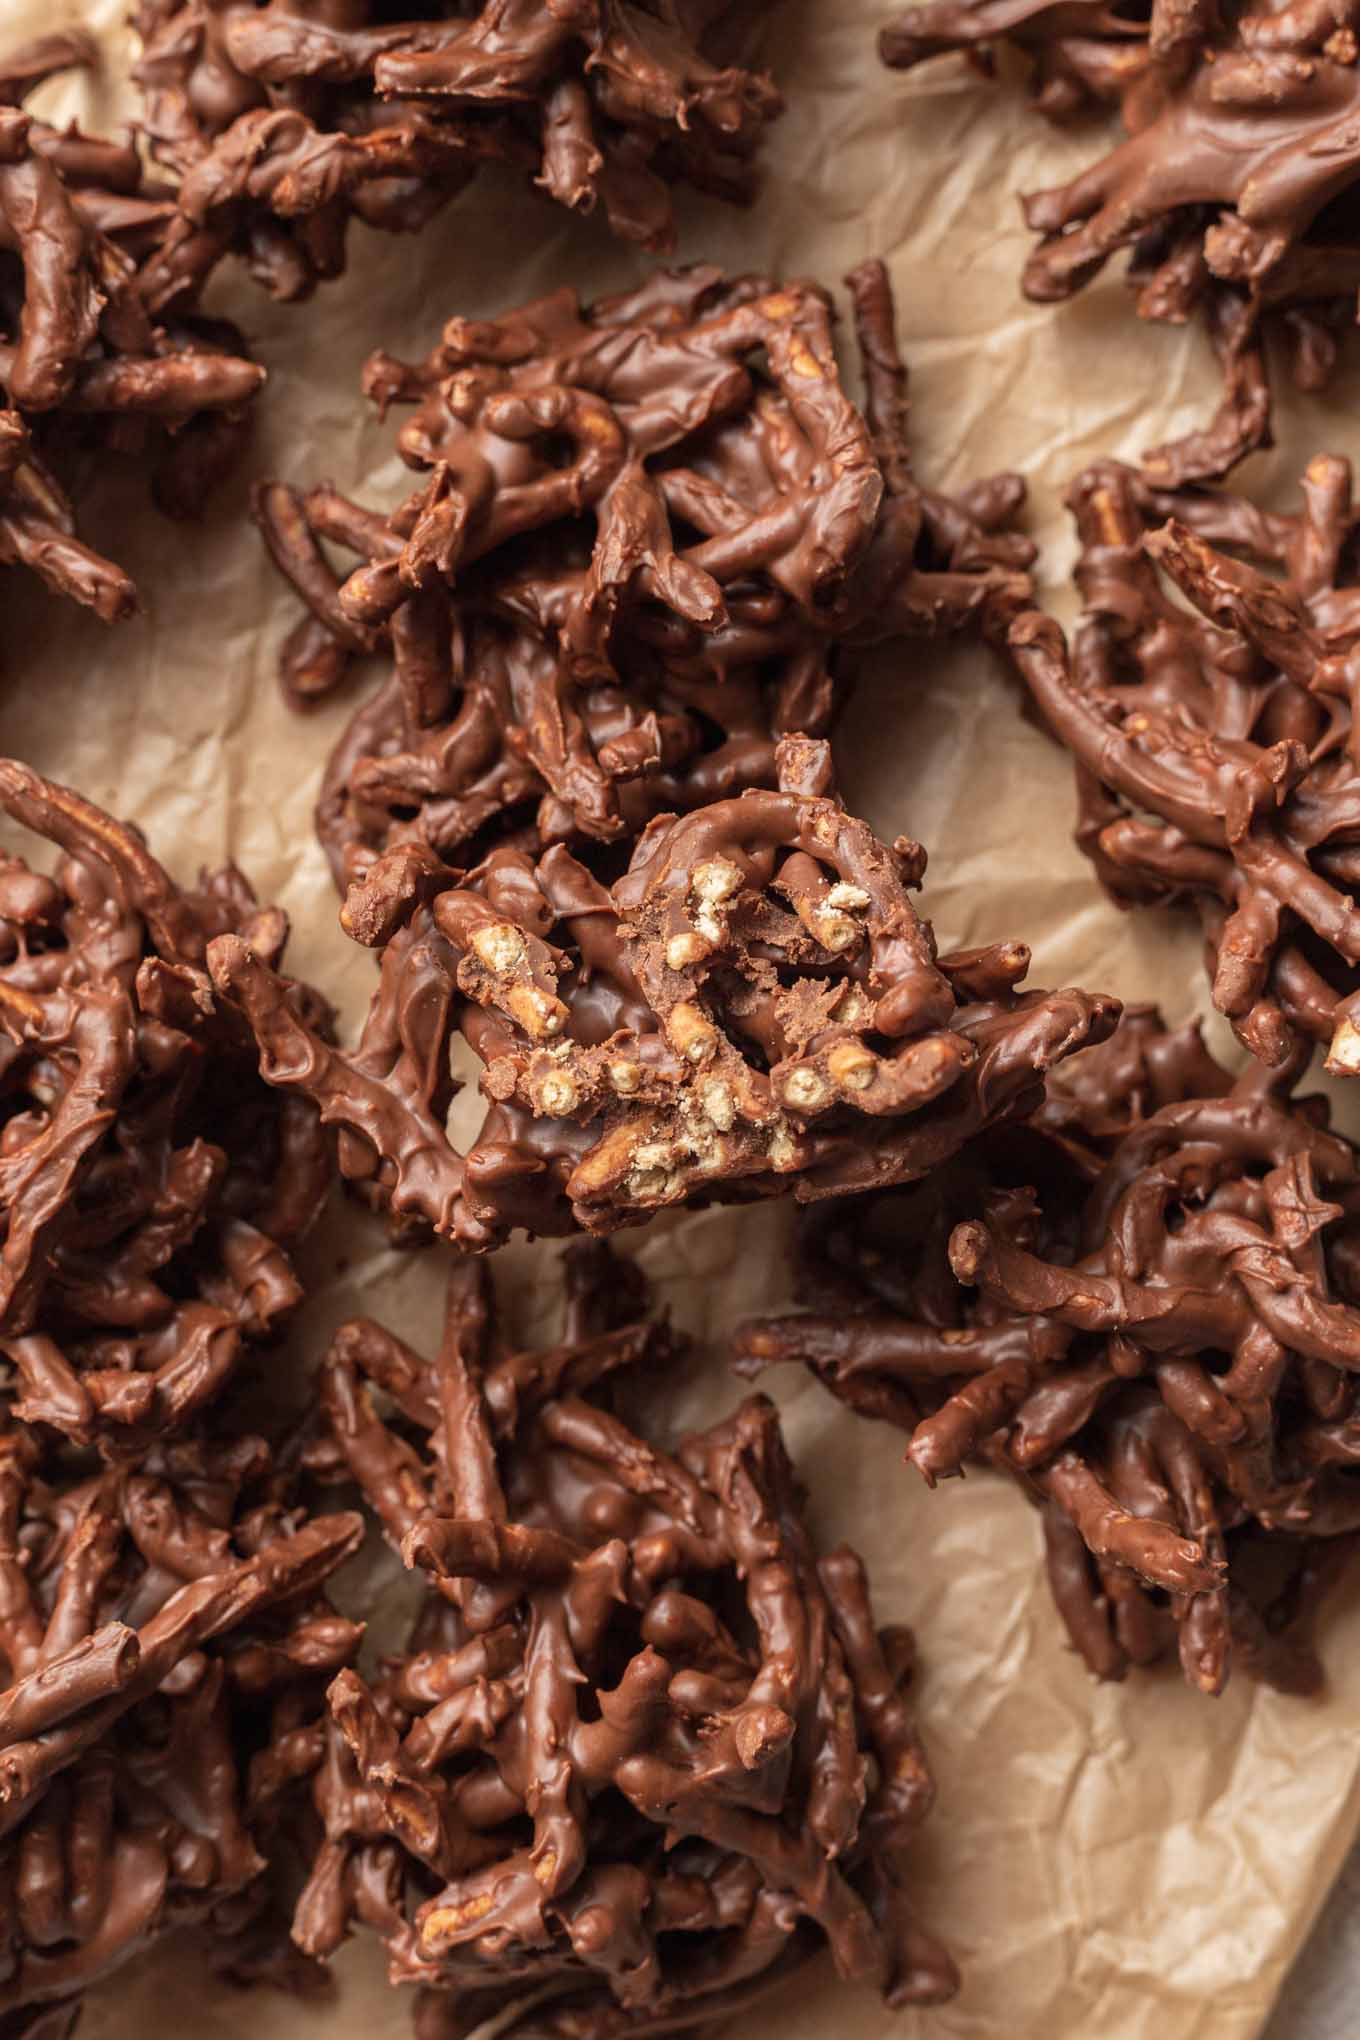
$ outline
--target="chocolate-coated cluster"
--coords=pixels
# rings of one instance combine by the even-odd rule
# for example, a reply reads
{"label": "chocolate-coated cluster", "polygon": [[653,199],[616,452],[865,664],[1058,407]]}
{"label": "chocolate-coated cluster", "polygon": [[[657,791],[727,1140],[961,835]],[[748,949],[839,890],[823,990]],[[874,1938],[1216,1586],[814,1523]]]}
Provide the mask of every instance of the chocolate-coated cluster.
{"label": "chocolate-coated cluster", "polygon": [[[315,1106],[260,1083],[253,1038],[241,1014],[215,990],[204,966],[211,938],[239,932],[260,956],[280,962],[288,925],[280,910],[259,907],[242,875],[230,866],[181,891],[147,851],[138,833],[15,761],[0,761],[0,806],[62,852],[51,877],[10,854],[0,855],[0,1343],[15,1415],[85,1445],[93,1440],[122,1451],[176,1435],[215,1399],[239,1369],[245,1347],[279,1328],[301,1296],[287,1253],[315,1218],[331,1179],[331,1161]],[[324,1032],[327,1010],[297,985],[284,994]]]}
{"label": "chocolate-coated cluster", "polygon": [[561,1344],[518,1352],[499,1334],[486,1263],[454,1264],[441,1349],[433,1363],[366,1319],[341,1328],[321,1372],[334,1472],[354,1480],[406,1562],[429,1576],[407,1647],[368,1680],[346,1670],[332,1684],[314,1798],[326,1838],[293,1926],[305,1952],[329,1955],[355,1923],[384,1936],[395,1980],[423,1985],[422,2036],[460,2034],[526,2000],[497,2031],[554,2040],[612,2040],[704,2026],[749,2006],[824,1945],[842,1976],[873,1984],[892,2005],[937,2002],[955,1988],[953,1965],[914,1918],[913,1836],[933,1793],[906,1692],[914,1655],[909,1631],[876,1629],[862,1563],[847,1547],[817,1557],[773,1405],[754,1396],[724,1422],[663,1451],[601,1404],[621,1366],[666,1361],[672,1336],[646,1317],[638,1274],[595,1242],[569,1251],[569,1310]]}
{"label": "chocolate-coated cluster", "polygon": [[190,296],[162,316],[150,308],[145,278],[175,214],[167,194],[147,182],[134,138],[111,141],[48,125],[23,111],[24,95],[56,72],[93,62],[93,47],[79,33],[60,33],[0,58],[0,496],[0,563],[22,565],[110,622],[136,608],[137,590],[124,571],[79,540],[69,489],[91,462],[117,452],[149,465],[157,501],[173,515],[197,514],[238,451],[263,371],[244,357],[235,327],[199,315]]}
{"label": "chocolate-coated cluster", "polygon": [[1018,1477],[1042,1508],[1052,1593],[1074,1644],[1095,1673],[1114,1678],[1177,1647],[1188,1679],[1207,1693],[1220,1691],[1232,1660],[1286,1690],[1310,1690],[1322,1676],[1305,1633],[1320,1591],[1360,1532],[1355,1379],[1360,1366],[1360,1170],[1353,1145],[1330,1130],[1322,1098],[1293,1099],[1289,1080],[1252,1065],[1236,1081],[1209,1056],[1195,1027],[1168,1033],[1152,1008],[1132,1009],[1110,1041],[1054,1074],[1045,1104],[1026,1127],[985,1137],[916,1197],[837,1207],[809,1239],[808,1315],[750,1322],[734,1342],[742,1370],[798,1359],[852,1407],[910,1430],[909,1458],[931,1483],[982,1458]]}
{"label": "chocolate-coated cluster", "polygon": [[202,1432],[106,1459],[70,1449],[48,1429],[7,1415],[0,1424],[0,1836],[0,2017],[6,2033],[65,2040],[78,2020],[81,1994],[173,1927],[205,1928],[208,1958],[235,1975],[303,1985],[300,1960],[288,1950],[284,1895],[271,1874],[308,1811],[295,1740],[312,1733],[327,1681],[352,1659],[362,1633],[328,1604],[323,1583],[358,1548],[364,1527],[358,1514],[311,1516],[294,1500],[291,1458],[253,1435]]}
{"label": "chocolate-coated cluster", "polygon": [[1339,332],[1353,323],[1360,254],[1355,185],[1360,156],[1360,82],[1355,5],[1156,6],[1125,9],[1040,0],[926,0],[882,32],[884,61],[902,69],[947,51],[965,50],[986,69],[997,46],[1012,44],[1032,60],[1032,89],[1040,110],[1059,122],[1095,107],[1116,108],[1125,137],[1069,183],[1024,198],[1025,221],[1042,237],[1024,272],[1025,295],[1042,302],[1067,298],[1087,284],[1119,249],[1131,250],[1129,277],[1143,318],[1204,325],[1220,358],[1225,384],[1224,402],[1208,427],[1147,455],[1149,478],[1166,485],[1221,475],[1248,451],[1270,443],[1271,400],[1265,353],[1266,334],[1288,349],[1297,386],[1316,392],[1335,367]]}
{"label": "chocolate-coated cluster", "polygon": [[[1075,991],[1017,993],[1029,952],[1007,944],[940,958],[909,897],[924,871],[924,851],[903,837],[888,847],[826,791],[827,747],[801,738],[780,745],[781,785],[654,821],[638,841],[627,873],[609,889],[560,844],[540,858],[502,849],[464,877],[417,844],[386,851],[351,890],[341,917],[351,935],[381,950],[380,985],[356,1050],[332,1049],[307,1024],[285,984],[246,939],[222,936],[208,947],[215,984],[251,1018],[266,1079],[314,1105],[341,1133],[341,1170],[406,1231],[434,1232],[476,1252],[499,1245],[516,1226],[541,1234],[613,1230],[670,1206],[789,1193],[805,1200],[922,1175],[984,1124],[1034,1108],[1051,1064],[1111,1029],[1115,1002]],[[478,1065],[487,1109],[477,1138],[461,1152],[446,1128],[456,1083],[449,1052],[456,1036]]]}
{"label": "chocolate-coated cluster", "polygon": [[[868,396],[862,412],[843,390],[833,345],[831,304],[818,288],[697,269],[656,275],[638,291],[582,309],[570,288],[490,322],[453,319],[426,361],[410,366],[376,354],[365,372],[371,397],[414,407],[397,443],[422,483],[390,516],[367,511],[325,485],[305,493],[274,483],[257,492],[257,515],[273,558],[308,606],[283,653],[283,687],[293,700],[314,699],[335,684],[354,655],[379,648],[389,676],[359,711],[330,763],[317,820],[340,883],[394,843],[418,843],[463,862],[515,834],[529,843],[631,839],[652,815],[775,782],[775,745],[785,733],[825,734],[857,658],[871,645],[957,630],[976,620],[997,634],[1026,597],[1031,546],[1005,527],[1024,495],[1019,478],[1001,475],[953,499],[921,487],[910,474],[906,392],[886,271],[871,261],[850,277]],[[363,564],[340,581],[322,543],[356,554]]]}
{"label": "chocolate-coated cluster", "polygon": [[599,209],[615,233],[657,250],[673,243],[672,187],[681,181],[738,203],[754,192],[754,154],[781,101],[767,75],[723,60],[750,17],[765,11],[708,0],[429,0],[409,18],[387,0],[141,0],[135,15],[144,46],[137,68],[153,152],[178,175],[179,221],[160,258],[161,296],[195,289],[227,251],[242,255],[255,279],[279,299],[298,299],[343,270],[350,220],[396,234],[417,231],[494,160],[524,171],[549,197],[581,213]]}
{"label": "chocolate-coated cluster", "polygon": [[1352,899],[1360,871],[1353,803],[1360,797],[1350,675],[1360,628],[1351,468],[1343,459],[1318,457],[1305,470],[1299,514],[1271,516],[1228,494],[1202,491],[1156,492],[1115,462],[1098,465],[1079,477],[1069,496],[1082,546],[1076,574],[1087,604],[1069,651],[1056,624],[1035,612],[1018,618],[1011,631],[1011,652],[1048,726],[1077,758],[1080,842],[1118,903],[1189,903],[1203,924],[1215,1003],[1253,1054],[1275,1068],[1288,1064],[1301,1043],[1322,1043],[1335,1074],[1360,1070],[1360,1031],[1352,1011],[1360,992],[1360,913]]}

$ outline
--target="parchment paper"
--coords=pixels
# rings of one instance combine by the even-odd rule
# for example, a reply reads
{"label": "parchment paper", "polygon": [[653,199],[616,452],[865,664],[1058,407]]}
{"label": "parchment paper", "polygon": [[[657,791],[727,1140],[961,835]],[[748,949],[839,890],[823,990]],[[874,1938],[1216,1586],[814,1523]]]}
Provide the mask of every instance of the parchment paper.
{"label": "parchment paper", "polygon": [[[881,1616],[917,1625],[925,1670],[918,1693],[940,1792],[919,1851],[923,1909],[960,1959],[966,1984],[949,2008],[891,2018],[869,1996],[806,1980],[760,2026],[787,2039],[1244,2040],[1259,2033],[1360,1821],[1360,1600],[1331,1611],[1326,1697],[1302,1704],[1236,1682],[1217,1704],[1192,1695],[1173,1673],[1102,1689],[1063,1646],[1041,1575],[1038,1520],[1019,1496],[983,1475],[933,1496],[903,1467],[900,1437],[855,1419],[802,1378],[773,1378],[825,1537],[849,1536],[868,1557]],[[749,216],[697,202],[683,206],[684,254],[834,280],[868,252],[891,259],[913,378],[918,470],[946,486],[1006,465],[1026,473],[1052,600],[1070,614],[1064,481],[1097,451],[1132,456],[1204,414],[1214,374],[1198,339],[1135,327],[1116,279],[1059,312],[1023,305],[1015,285],[1026,241],[1013,195],[1072,173],[1090,144],[1050,133],[1015,94],[992,93],[952,62],[905,80],[877,66],[873,38],[890,0],[785,0],[771,11],[770,59],[790,104],[771,141],[766,195]],[[295,917],[294,962],[358,1014],[373,966],[344,938],[309,819],[321,764],[354,699],[298,721],[278,701],[272,660],[293,610],[244,517],[245,481],[187,532],[157,519],[132,474],[106,484],[84,510],[84,531],[138,575],[147,615],[114,633],[8,576],[0,592],[0,743],[148,827],[156,853],[181,872],[230,852]],[[854,702],[842,735],[846,794],[884,830],[909,832],[930,846],[926,901],[944,945],[1021,936],[1035,947],[1034,977],[1158,999],[1177,1022],[1205,1000],[1194,937],[1162,916],[1123,919],[1103,900],[1070,843],[1070,768],[1029,725],[983,650],[925,647],[888,662]],[[221,287],[270,369],[252,472],[395,494],[401,473],[355,390],[369,348],[423,354],[450,311],[485,315],[568,279],[590,292],[637,277],[643,259],[508,182],[488,178],[415,243],[355,233],[350,276],[301,309],[274,309],[238,276]],[[262,1993],[246,2004],[164,1952],[105,1992],[87,2016],[88,2040],[238,2033],[244,2018],[256,2040],[373,2040],[407,2033],[408,2000],[386,1989],[376,1949],[357,1945],[342,1958],[339,2008],[306,2009]],[[701,1334],[786,1296],[778,1212],[708,1216],[629,1236],[680,1320]],[[313,1365],[331,1326],[361,1307],[415,1338],[436,1336],[441,1257],[392,1255],[344,1212],[306,1255],[315,1289],[286,1364]],[[123,0],[4,0],[3,32],[16,38],[80,17],[108,34],[109,76],[49,92],[50,105],[107,119],[117,107]],[[1345,388],[1281,421],[1281,452],[1247,471],[1267,496],[1286,488],[1316,446],[1346,450]],[[554,1248],[508,1255],[504,1276],[524,1325],[550,1323],[557,1288]],[[739,1394],[716,1357],[663,1390],[661,1420],[718,1413]],[[1275,2040],[1321,2031],[1303,2012]]]}

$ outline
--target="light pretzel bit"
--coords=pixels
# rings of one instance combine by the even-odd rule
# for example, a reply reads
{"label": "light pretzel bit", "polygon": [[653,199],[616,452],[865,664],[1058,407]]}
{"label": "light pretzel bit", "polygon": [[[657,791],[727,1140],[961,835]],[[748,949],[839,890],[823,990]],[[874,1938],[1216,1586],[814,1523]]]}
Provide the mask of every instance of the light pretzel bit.
{"label": "light pretzel bit", "polygon": [[[790,1193],[803,1200],[924,1174],[984,1124],[1032,1110],[1050,1066],[1114,1025],[1115,1002],[1077,992],[1019,993],[1029,954],[1013,944],[941,959],[908,894],[925,869],[919,845],[884,845],[829,795],[761,789],[648,827],[624,876],[608,889],[560,844],[534,862],[523,851],[499,850],[461,881],[431,854],[404,846],[379,858],[347,898],[346,924],[383,949],[379,989],[357,1050],[346,1054],[318,1041],[291,1007],[266,963],[237,938],[213,943],[209,961],[219,987],[251,1015],[266,1078],[311,1099],[342,1132],[341,1169],[404,1230],[428,1228],[478,1252],[518,1227],[546,1234],[638,1224],[666,1205]],[[457,1033],[480,1061],[488,1114],[473,1145],[459,1154],[444,1131],[453,1092],[448,1049]],[[790,781],[827,778],[818,747],[797,739],[780,752]]]}

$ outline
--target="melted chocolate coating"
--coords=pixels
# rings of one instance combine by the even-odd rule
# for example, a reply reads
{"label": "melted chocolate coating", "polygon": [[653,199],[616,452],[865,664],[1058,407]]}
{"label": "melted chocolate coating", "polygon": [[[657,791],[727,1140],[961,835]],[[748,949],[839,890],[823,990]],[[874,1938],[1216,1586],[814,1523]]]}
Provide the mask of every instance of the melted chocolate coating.
{"label": "melted chocolate coating", "polygon": [[125,572],[80,541],[64,475],[112,452],[140,456],[151,468],[155,498],[172,515],[196,515],[242,445],[250,404],[265,372],[244,357],[241,335],[226,322],[202,318],[187,294],[173,316],[158,322],[148,308],[143,274],[175,215],[166,193],[143,182],[141,161],[130,137],[115,142],[48,127],[20,110],[24,94],[54,73],[95,60],[88,38],[71,32],[47,37],[0,60],[0,386],[0,563],[27,567],[56,591],[90,607],[106,622],[128,616],[137,606],[137,591]]}
{"label": "melted chocolate coating", "polygon": [[[1077,757],[1080,843],[1118,904],[1187,902],[1201,917],[1215,1004],[1253,1055],[1280,1069],[1314,1041],[1328,1047],[1328,1070],[1345,1075],[1360,1069],[1360,1035],[1352,1012],[1360,992],[1360,912],[1355,908],[1357,749],[1349,673],[1360,628],[1351,468],[1343,459],[1317,457],[1305,472],[1298,515],[1265,515],[1244,500],[1211,491],[1152,492],[1131,470],[1107,462],[1081,475],[1068,495],[1083,546],[1076,574],[1087,604],[1069,651],[1055,623],[1034,612],[1017,619],[1009,635],[1012,655],[1050,729]],[[1160,575],[1190,600],[1193,610],[1173,600]]]}
{"label": "melted chocolate coating", "polygon": [[[354,655],[379,646],[392,664],[380,692],[362,705],[330,763],[317,821],[339,883],[358,877],[377,852],[408,841],[460,860],[500,839],[554,842],[632,839],[651,816],[775,783],[775,748],[784,734],[824,735],[866,647],[980,624],[996,636],[1027,598],[1031,545],[1005,528],[1024,495],[1018,477],[996,476],[956,501],[924,488],[910,474],[906,389],[886,271],[871,261],[850,277],[867,392],[862,413],[841,389],[829,301],[818,288],[698,269],[656,275],[638,291],[584,309],[569,289],[488,322],[452,319],[430,357],[412,366],[375,354],[364,383],[377,402],[414,406],[397,445],[425,480],[390,517],[368,512],[325,485],[304,496],[277,483],[257,491],[256,515],[273,558],[308,606],[282,657],[285,694],[302,704],[333,688]],[[356,553],[364,564],[340,582],[322,542]]]}
{"label": "melted chocolate coating", "polygon": [[1140,317],[1179,323],[1196,317],[1208,333],[1224,368],[1225,400],[1208,427],[1146,456],[1148,478],[1162,486],[1220,476],[1252,449],[1270,444],[1271,400],[1265,353],[1267,333],[1287,344],[1297,386],[1312,392],[1324,386],[1336,362],[1338,329],[1353,323],[1360,254],[1356,192],[1360,98],[1355,6],[1164,4],[1124,11],[1097,0],[926,0],[883,31],[884,62],[903,69],[946,51],[963,50],[988,71],[995,46],[1012,43],[1032,59],[1032,92],[1041,111],[1058,122],[1094,108],[1117,108],[1124,138],[1070,183],[1023,199],[1026,221],[1042,238],[1023,275],[1025,295],[1042,302],[1069,297],[1097,276],[1113,253],[1127,247]]}
{"label": "melted chocolate coating", "polygon": [[862,1564],[846,1547],[818,1558],[772,1404],[759,1396],[669,1453],[638,1435],[602,1402],[624,1366],[664,1363],[674,1345],[665,1323],[647,1322],[639,1274],[598,1243],[569,1250],[565,1338],[543,1352],[513,1350],[500,1335],[485,1263],[453,1264],[442,1348],[432,1363],[366,1319],[341,1328],[321,1372],[331,1462],[312,1465],[356,1481],[391,1543],[431,1580],[407,1647],[370,1681],[345,1671],[332,1683],[315,1799],[326,1837],[293,1925],[300,1947],[324,1957],[359,1923],[384,1936],[394,1979],[424,1986],[418,2032],[448,2035],[547,1989],[500,2031],[570,2040],[614,2040],[708,2025],[752,2004],[825,1943],[842,1978],[871,1982],[891,2005],[939,2002],[957,1987],[953,1965],[913,1916],[912,1836],[934,1793],[904,1689],[913,1667],[909,1632],[876,1630]]}
{"label": "melted chocolate coating", "polygon": [[747,201],[755,189],[753,161],[766,125],[781,109],[780,97],[765,74],[720,61],[741,13],[724,0],[501,0],[427,0],[408,21],[379,0],[139,0],[145,122],[157,157],[179,175],[179,219],[159,261],[159,302],[193,291],[226,251],[242,255],[256,281],[280,299],[298,299],[343,270],[350,220],[390,232],[415,232],[474,180],[483,161],[498,160],[523,169],[548,196],[582,213],[601,208],[614,233],[658,251],[673,245],[671,186],[682,181],[730,201]]}
{"label": "melted chocolate coating", "polygon": [[[657,817],[637,843],[627,874],[608,890],[561,845],[539,858],[501,849],[463,879],[418,845],[388,850],[350,892],[341,921],[356,938],[382,951],[380,982],[359,1047],[337,1052],[307,1026],[284,984],[245,938],[225,936],[208,945],[216,985],[250,1017],[267,1081],[310,1101],[341,1131],[340,1168],[404,1231],[448,1237],[472,1252],[498,1246],[515,1226],[546,1234],[638,1224],[663,1207],[790,1192],[804,1200],[923,1175],[982,1126],[1034,1108],[1048,1067],[1114,1025],[1116,1002],[1075,991],[1017,994],[1029,953],[1014,945],[940,959],[908,896],[924,870],[924,851],[904,838],[888,848],[823,790],[831,772],[826,747],[797,737],[780,745],[781,790],[753,790],[682,817]],[[488,1112],[474,1146],[460,1155],[447,1136],[454,1035],[479,1059]]]}
{"label": "melted chocolate coating", "polygon": [[1052,1593],[1074,1644],[1097,1675],[1115,1678],[1177,1646],[1188,1679],[1209,1694],[1221,1691],[1232,1658],[1284,1690],[1311,1691],[1322,1678],[1305,1633],[1322,1587],[1355,1546],[1360,1525],[1355,1379],[1360,1366],[1360,1178],[1354,1146],[1328,1129],[1325,1100],[1290,1096],[1297,1069],[1273,1078],[1255,1064],[1235,1080],[1206,1053],[1196,1026],[1169,1034],[1152,1008],[1131,1009],[1112,1039],[1053,1075],[1046,1102],[1024,1129],[986,1135],[917,1197],[837,1207],[809,1238],[808,1315],[750,1322],[735,1337],[740,1370],[799,1359],[850,1406],[911,1431],[909,1457],[931,1484],[980,1457],[1018,1478],[1042,1508]]}
{"label": "melted chocolate coating", "polygon": [[[14,760],[0,760],[0,806],[62,852],[51,878],[12,856],[0,857],[0,1338],[12,1413],[84,1445],[94,1439],[124,1452],[180,1430],[224,1390],[248,1346],[280,1328],[301,1296],[287,1253],[317,1216],[333,1172],[316,1108],[259,1082],[253,1039],[238,1010],[215,991],[204,967],[210,940],[230,932],[249,938],[257,954],[280,961],[288,925],[278,908],[261,908],[237,869],[204,874],[196,891],[182,891],[149,854],[137,832]],[[326,1032],[329,1012],[314,996],[293,985],[285,995]]]}
{"label": "melted chocolate coating", "polygon": [[[231,930],[279,960],[288,926],[230,866],[181,891],[131,829],[14,760],[0,760],[0,806],[61,851],[51,877],[8,854],[0,862],[0,1681],[0,2017],[8,2031],[66,2040],[85,1990],[166,1930],[190,1921],[209,1928],[212,1959],[235,1975],[299,1983],[274,1898],[274,1861],[306,1813],[297,1734],[314,1720],[325,1680],[352,1658],[360,1634],[320,1597],[321,1584],[360,1544],[362,1520],[351,1515],[309,1518],[295,1491],[300,1447],[219,1428],[244,1349],[279,1328],[301,1296],[286,1250],[314,1219],[331,1181],[331,1161],[315,1109],[261,1085],[250,1031],[204,970],[208,942]],[[328,1011],[297,985],[287,995],[324,1030]]]}
{"label": "melted chocolate coating", "polygon": [[206,1929],[213,1961],[238,1973],[286,1978],[292,1969],[272,1870],[307,1823],[305,1745],[328,1679],[353,1659],[362,1631],[336,1614],[321,1591],[326,1578],[359,1547],[363,1519],[350,1513],[310,1518],[294,1499],[296,1451],[274,1455],[261,1437],[199,1433],[148,1448],[136,1459],[75,1453],[47,1431],[6,1415],[0,1428],[0,1676],[0,2017],[5,2031],[58,2040],[71,2031],[81,1993],[170,1929],[192,1923]]}

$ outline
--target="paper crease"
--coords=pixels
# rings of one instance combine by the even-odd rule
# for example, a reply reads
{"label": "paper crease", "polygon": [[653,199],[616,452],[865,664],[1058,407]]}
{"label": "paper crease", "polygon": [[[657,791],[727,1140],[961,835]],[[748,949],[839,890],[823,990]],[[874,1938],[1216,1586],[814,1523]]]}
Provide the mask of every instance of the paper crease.
{"label": "paper crease", "polygon": [[[1166,1675],[1101,1690],[1065,1648],[1042,1581],[1038,1521],[1017,1493],[985,1474],[930,1495],[903,1464],[901,1437],[858,1421],[803,1379],[775,1380],[824,1538],[849,1537],[868,1556],[882,1618],[913,1622],[921,1639],[920,1707],[938,1778],[938,1809],[920,1839],[921,1908],[957,1954],[966,1982],[956,2003],[932,2014],[888,2015],[866,1994],[803,1982],[766,2025],[794,2040],[1252,2040],[1353,1836],[1360,1813],[1360,1600],[1333,1612],[1326,1639],[1327,1697],[1302,1704],[1237,1684],[1211,1704]],[[293,958],[355,1017],[370,986],[372,959],[343,939],[309,818],[323,762],[355,697],[299,721],[278,701],[273,658],[294,612],[245,517],[249,474],[335,483],[376,502],[400,485],[389,434],[357,399],[359,367],[374,345],[418,357],[451,312],[486,315],[569,279],[590,293],[636,279],[641,258],[500,177],[490,176],[418,241],[354,234],[351,275],[302,308],[272,307],[238,274],[219,287],[271,370],[248,473],[189,531],[159,521],[135,472],[101,483],[83,511],[86,534],[133,570],[146,595],[146,617],[114,632],[5,578],[0,743],[148,827],[155,852],[182,874],[231,853],[295,918]],[[902,80],[877,66],[874,41],[888,6],[863,0],[789,0],[771,12],[773,62],[790,107],[771,139],[767,193],[749,216],[681,196],[686,256],[838,280],[870,252],[891,262],[911,367],[917,471],[943,487],[1010,465],[1026,475],[1052,599],[1071,614],[1063,487],[1082,460],[1167,439],[1214,401],[1214,366],[1193,335],[1138,329],[1117,278],[1062,311],[1024,306],[1016,286],[1027,243],[1015,194],[1068,176],[1090,149],[1082,134],[1051,134],[1014,93],[990,90],[952,62]],[[1010,686],[979,647],[917,646],[884,657],[844,716],[846,792],[882,831],[916,834],[931,850],[924,901],[946,945],[1017,936],[1034,946],[1036,979],[1161,999],[1173,1023],[1204,1003],[1197,939],[1183,923],[1113,911],[1070,842],[1070,767],[1018,713]],[[294,2040],[379,2040],[408,2033],[409,2008],[371,1946],[345,1952],[338,2010],[238,1998],[163,1953],[102,1994],[81,2040],[132,2040],[191,2029],[198,2040]],[[781,1212],[710,1216],[628,1237],[682,1323],[712,1339],[730,1315],[786,1298]],[[369,1310],[416,1339],[437,1336],[441,1260],[387,1252],[360,1214],[346,1212],[306,1252],[314,1292],[290,1364],[314,1365],[328,1331],[348,1313]],[[1280,448],[1249,471],[1276,498],[1346,416],[1355,381],[1280,420]],[[7,0],[7,38],[86,20],[126,51],[123,0]],[[741,1391],[715,1358],[658,1387],[655,1421],[664,1426],[731,1406]],[[546,1247],[505,1257],[506,1284],[525,1323],[551,1324],[556,1256]],[[47,95],[51,111],[117,110],[114,72]],[[1278,2040],[1324,2032],[1295,2022]]]}

